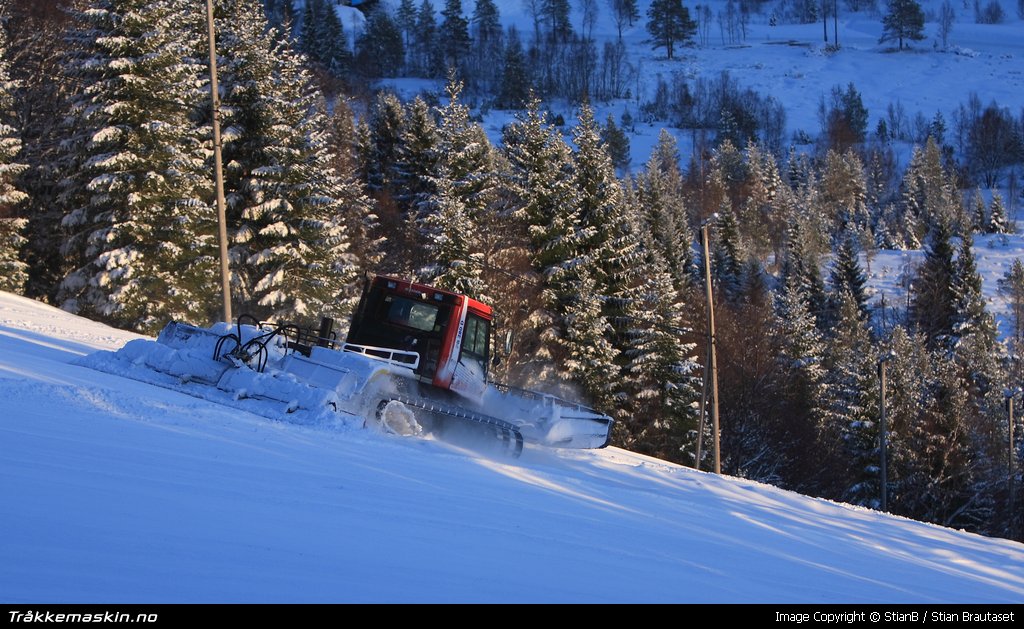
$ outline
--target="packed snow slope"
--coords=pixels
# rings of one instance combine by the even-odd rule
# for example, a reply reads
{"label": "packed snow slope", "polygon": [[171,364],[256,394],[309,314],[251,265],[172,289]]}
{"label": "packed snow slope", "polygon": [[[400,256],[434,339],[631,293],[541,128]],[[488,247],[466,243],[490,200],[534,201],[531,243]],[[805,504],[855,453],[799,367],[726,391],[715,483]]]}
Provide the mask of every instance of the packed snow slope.
{"label": "packed snow slope", "polygon": [[520,460],[495,460],[436,441],[388,436],[339,424],[304,426],[277,422],[174,392],[73,365],[75,359],[98,349],[115,349],[133,336],[19,297],[0,292],[0,601],[11,603],[68,602],[924,602],[1024,602],[1024,547],[799,495],[752,482],[701,473],[616,449],[570,452],[527,448]]}

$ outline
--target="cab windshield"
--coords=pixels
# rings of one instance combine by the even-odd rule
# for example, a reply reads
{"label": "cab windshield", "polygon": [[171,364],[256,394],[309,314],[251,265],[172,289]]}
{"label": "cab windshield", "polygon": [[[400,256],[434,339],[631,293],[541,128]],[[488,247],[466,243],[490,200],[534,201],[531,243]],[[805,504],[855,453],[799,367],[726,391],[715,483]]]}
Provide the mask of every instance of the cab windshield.
{"label": "cab windshield", "polygon": [[389,295],[384,300],[387,308],[384,320],[390,323],[428,332],[433,331],[437,322],[439,311],[438,306],[393,295]]}

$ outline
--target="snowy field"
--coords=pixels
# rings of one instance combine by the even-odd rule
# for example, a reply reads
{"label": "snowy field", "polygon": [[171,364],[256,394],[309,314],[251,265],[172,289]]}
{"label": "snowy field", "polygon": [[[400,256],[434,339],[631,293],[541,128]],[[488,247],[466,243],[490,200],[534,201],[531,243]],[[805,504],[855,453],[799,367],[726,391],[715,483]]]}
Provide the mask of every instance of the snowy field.
{"label": "snowy field", "polygon": [[701,473],[616,449],[570,452],[527,448],[520,460],[494,460],[435,441],[397,438],[337,425],[299,426],[270,420],[170,391],[69,364],[96,349],[113,349],[135,337],[10,294],[0,293],[0,601],[11,603],[308,602],[823,602],[1024,603],[1024,546],[801,496],[756,483]]}

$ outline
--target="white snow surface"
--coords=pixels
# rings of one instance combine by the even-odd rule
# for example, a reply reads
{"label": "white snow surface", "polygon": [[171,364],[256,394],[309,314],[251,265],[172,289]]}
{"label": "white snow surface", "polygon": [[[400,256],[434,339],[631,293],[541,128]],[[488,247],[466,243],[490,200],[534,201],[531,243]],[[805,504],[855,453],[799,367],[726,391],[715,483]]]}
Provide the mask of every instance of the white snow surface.
{"label": "white snow surface", "polygon": [[340,424],[296,425],[271,419],[70,363],[98,349],[115,349],[136,337],[20,297],[0,292],[0,600],[10,603],[392,602],[825,602],[1018,603],[1024,600],[1024,546],[803,496],[750,481],[702,473],[617,449],[565,451],[528,447],[520,459],[493,459],[437,441],[384,435]]}

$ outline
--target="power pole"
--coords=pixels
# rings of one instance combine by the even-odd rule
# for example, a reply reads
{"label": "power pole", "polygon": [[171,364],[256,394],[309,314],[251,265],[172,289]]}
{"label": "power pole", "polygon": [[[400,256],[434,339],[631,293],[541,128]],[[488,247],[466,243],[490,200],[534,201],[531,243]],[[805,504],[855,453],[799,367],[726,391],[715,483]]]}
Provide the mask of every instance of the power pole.
{"label": "power pole", "polygon": [[699,415],[698,434],[696,443],[695,460],[695,469],[699,470],[702,458],[702,447],[703,435],[705,427],[707,401],[709,390],[709,378],[708,367],[710,363],[710,346],[708,346],[708,350],[705,354],[704,368],[704,372],[702,380],[702,386],[701,397],[699,407]]}
{"label": "power pole", "polygon": [[224,189],[220,124],[220,106],[217,70],[213,0],[206,0],[208,29],[213,141],[215,169],[215,180],[222,291],[223,309],[223,321],[232,322],[230,286],[230,275],[226,221],[226,205]]}
{"label": "power pole", "polygon": [[881,488],[880,486],[881,500],[881,508],[883,512],[887,512],[887,434],[886,411],[886,362],[892,358],[891,352],[878,361],[878,370],[880,389],[880,413],[879,436],[880,464]]}
{"label": "power pole", "polygon": [[716,474],[721,474],[720,456],[719,404],[718,393],[717,368],[715,341],[715,333],[714,312],[709,251],[709,239],[708,232],[711,222],[718,219],[717,212],[701,224],[701,229],[704,259],[707,313],[707,340],[709,349],[708,354],[709,359],[706,371],[710,371],[711,379],[712,419],[714,470]]}
{"label": "power pole", "polygon": [[1009,503],[1009,533],[1010,539],[1014,539],[1016,518],[1015,513],[1015,471],[1014,432],[1013,392],[1007,398],[1008,422],[1008,481]]}

